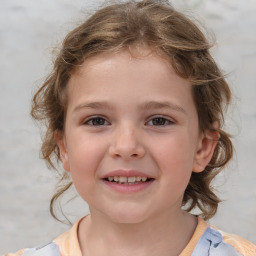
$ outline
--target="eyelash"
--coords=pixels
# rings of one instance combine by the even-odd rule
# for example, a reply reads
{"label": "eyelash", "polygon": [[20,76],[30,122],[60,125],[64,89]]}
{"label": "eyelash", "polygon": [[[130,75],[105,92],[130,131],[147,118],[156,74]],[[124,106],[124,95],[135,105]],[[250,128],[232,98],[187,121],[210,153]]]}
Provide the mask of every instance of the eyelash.
{"label": "eyelash", "polygon": [[[93,117],[85,121],[83,124],[86,125],[98,127],[106,125],[104,124],[105,122],[109,123],[107,125],[111,125],[110,124],[104,117],[96,116],[97,117]],[[158,120],[164,121],[164,124],[156,125],[151,124],[153,125],[151,126],[165,126],[174,124],[174,121],[173,121],[162,116],[156,116],[152,118],[146,123],[153,122],[155,120],[156,120],[160,121]],[[103,124],[98,124],[94,125],[93,122],[95,121],[103,121]]]}

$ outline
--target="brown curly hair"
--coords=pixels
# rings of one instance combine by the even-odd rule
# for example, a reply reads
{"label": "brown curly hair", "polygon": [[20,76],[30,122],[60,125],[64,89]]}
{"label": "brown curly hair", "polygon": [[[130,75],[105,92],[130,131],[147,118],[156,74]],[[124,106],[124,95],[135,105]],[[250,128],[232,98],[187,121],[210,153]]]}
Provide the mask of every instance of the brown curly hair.
{"label": "brown curly hair", "polygon": [[[64,132],[67,101],[66,89],[73,70],[91,57],[103,53],[118,52],[132,48],[141,44],[151,48],[155,52],[163,56],[169,60],[178,75],[190,81],[193,88],[193,95],[199,118],[199,127],[202,132],[206,130],[217,131],[220,135],[213,157],[203,172],[197,173],[193,172],[189,183],[184,194],[183,204],[188,212],[197,207],[202,211],[201,216],[205,219],[212,217],[216,212],[220,200],[214,192],[211,184],[212,180],[228,162],[232,158],[233,148],[230,136],[222,129],[224,122],[224,109],[231,101],[231,93],[224,76],[209,53],[211,45],[196,24],[172,7],[169,1],[159,0],[146,0],[138,2],[133,1],[111,4],[99,10],[87,20],[68,34],[64,40],[61,48],[55,60],[52,72],[34,96],[31,114],[33,118],[44,123],[46,127],[46,131],[41,149],[42,157],[48,162],[50,166],[57,170],[57,165],[60,160],[60,152],[53,135],[57,131]],[[52,198],[50,208],[52,215],[56,218],[54,206],[58,198],[73,184],[64,170],[59,170],[61,185]],[[219,128],[213,127],[215,122],[219,123]]]}

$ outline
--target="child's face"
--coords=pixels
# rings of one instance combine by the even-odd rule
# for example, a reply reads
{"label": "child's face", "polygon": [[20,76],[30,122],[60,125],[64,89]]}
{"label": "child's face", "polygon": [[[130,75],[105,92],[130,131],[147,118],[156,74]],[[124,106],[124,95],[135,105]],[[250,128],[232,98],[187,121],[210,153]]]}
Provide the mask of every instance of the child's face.
{"label": "child's face", "polygon": [[[127,51],[116,55],[97,56],[89,60],[73,74],[68,85],[68,106],[65,127],[65,134],[58,142],[61,151],[64,168],[71,173],[74,184],[82,198],[88,202],[92,214],[98,214],[119,222],[137,223],[147,219],[157,214],[173,213],[179,211],[182,203],[183,195],[189,181],[192,171],[202,171],[210,159],[214,146],[209,147],[209,141],[199,132],[197,111],[193,100],[190,83],[179,77],[168,63],[159,57],[153,55],[138,59],[132,58]],[[108,181],[107,177],[123,177],[117,182],[130,182],[130,184],[120,184]],[[138,177],[150,178],[149,181],[143,182]]]}

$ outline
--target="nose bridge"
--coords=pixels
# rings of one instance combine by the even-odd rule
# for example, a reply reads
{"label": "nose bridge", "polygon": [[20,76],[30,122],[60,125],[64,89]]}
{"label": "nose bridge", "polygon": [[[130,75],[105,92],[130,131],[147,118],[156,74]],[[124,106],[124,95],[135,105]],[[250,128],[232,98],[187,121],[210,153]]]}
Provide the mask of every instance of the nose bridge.
{"label": "nose bridge", "polygon": [[136,157],[141,157],[143,156],[145,151],[144,148],[140,134],[140,129],[134,124],[128,121],[124,122],[116,127],[114,134],[113,139],[111,146],[111,152],[116,156],[125,157],[123,158]]}
{"label": "nose bridge", "polygon": [[116,146],[120,147],[129,148],[134,148],[137,144],[138,143],[137,138],[138,129],[134,125],[129,122],[124,122],[124,123],[119,125],[117,128],[115,135],[115,142]]}

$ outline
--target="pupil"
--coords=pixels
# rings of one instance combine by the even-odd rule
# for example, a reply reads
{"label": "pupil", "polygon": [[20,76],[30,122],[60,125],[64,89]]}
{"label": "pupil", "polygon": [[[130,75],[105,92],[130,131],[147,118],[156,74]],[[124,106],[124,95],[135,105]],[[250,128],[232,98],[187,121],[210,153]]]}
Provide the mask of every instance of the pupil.
{"label": "pupil", "polygon": [[103,125],[104,124],[104,120],[101,118],[96,118],[93,120],[93,124],[96,125]]}
{"label": "pupil", "polygon": [[153,120],[153,124],[156,125],[164,125],[165,123],[165,119],[163,118],[156,118]]}

